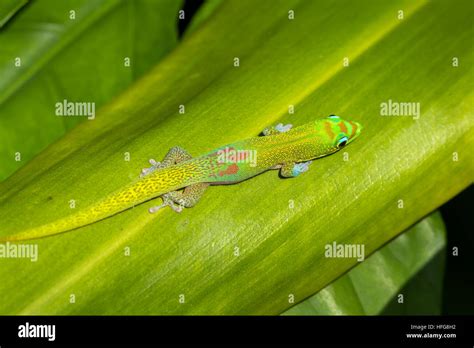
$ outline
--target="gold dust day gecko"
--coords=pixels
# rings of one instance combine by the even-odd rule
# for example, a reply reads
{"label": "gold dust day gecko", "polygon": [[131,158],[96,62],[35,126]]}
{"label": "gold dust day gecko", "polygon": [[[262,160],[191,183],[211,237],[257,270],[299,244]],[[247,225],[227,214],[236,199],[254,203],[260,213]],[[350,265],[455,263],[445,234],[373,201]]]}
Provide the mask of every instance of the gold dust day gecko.
{"label": "gold dust day gecko", "polygon": [[308,170],[313,159],[329,155],[341,149],[359,136],[362,128],[359,123],[344,120],[334,115],[294,128],[290,125],[279,124],[265,129],[263,135],[235,142],[221,147],[195,158],[179,147],[171,148],[161,163],[150,159],[151,167],[143,170],[140,178],[89,207],[58,220],[8,236],[0,237],[0,241],[18,241],[44,237],[64,232],[84,226],[111,216],[151,199],[161,196],[164,202],[160,205],[149,209],[151,214],[167,205],[177,212],[195,205],[209,185],[232,184],[240,182],[272,169],[279,169],[282,177],[295,177]]}

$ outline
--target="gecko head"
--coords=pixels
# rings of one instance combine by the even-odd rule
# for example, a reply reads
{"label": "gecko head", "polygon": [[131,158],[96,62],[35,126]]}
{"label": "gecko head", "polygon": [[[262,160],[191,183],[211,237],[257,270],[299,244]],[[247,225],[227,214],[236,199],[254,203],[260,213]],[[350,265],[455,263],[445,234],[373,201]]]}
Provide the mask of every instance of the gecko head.
{"label": "gecko head", "polygon": [[358,122],[348,121],[344,120],[338,116],[334,115],[331,115],[326,118],[316,121],[316,127],[318,135],[323,139],[329,153],[330,152],[335,152],[343,148],[350,143],[360,135],[362,127]]}

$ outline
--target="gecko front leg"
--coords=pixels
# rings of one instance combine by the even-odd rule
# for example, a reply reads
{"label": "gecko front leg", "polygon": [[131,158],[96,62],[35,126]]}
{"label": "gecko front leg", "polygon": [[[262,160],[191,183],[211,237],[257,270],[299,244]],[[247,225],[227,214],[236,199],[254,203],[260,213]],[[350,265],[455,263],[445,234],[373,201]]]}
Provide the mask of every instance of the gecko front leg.
{"label": "gecko front leg", "polygon": [[282,177],[295,177],[299,175],[304,172],[308,171],[309,167],[309,165],[313,162],[311,161],[306,161],[308,162],[294,163],[295,162],[290,163],[286,163],[281,166],[280,173]]}
{"label": "gecko front leg", "polygon": [[[181,212],[185,208],[194,206],[199,200],[208,186],[210,185],[206,183],[197,183],[187,187],[182,191],[173,191],[162,195],[163,202],[161,205],[152,207],[149,210],[150,213],[154,213],[160,209],[168,206],[176,212]],[[148,169],[150,171],[146,175],[158,169],[163,168],[188,160],[193,157],[185,150],[180,147],[172,147],[169,151],[161,163],[151,160],[152,168]]]}

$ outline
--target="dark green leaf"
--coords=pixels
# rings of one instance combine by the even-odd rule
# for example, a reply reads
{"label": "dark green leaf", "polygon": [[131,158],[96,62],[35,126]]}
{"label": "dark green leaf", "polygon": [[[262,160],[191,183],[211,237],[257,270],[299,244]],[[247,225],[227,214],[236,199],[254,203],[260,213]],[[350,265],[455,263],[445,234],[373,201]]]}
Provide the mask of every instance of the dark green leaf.
{"label": "dark green leaf", "polygon": [[[86,117],[56,117],[56,104],[65,101],[94,103],[96,111],[106,102],[123,90],[158,61],[177,43],[177,14],[181,1],[169,0],[140,0],[136,1],[116,0],[69,0],[65,1],[43,0],[33,2],[16,16],[0,35],[0,180],[4,179],[64,133]],[[130,66],[125,66],[126,57],[130,58]]]}

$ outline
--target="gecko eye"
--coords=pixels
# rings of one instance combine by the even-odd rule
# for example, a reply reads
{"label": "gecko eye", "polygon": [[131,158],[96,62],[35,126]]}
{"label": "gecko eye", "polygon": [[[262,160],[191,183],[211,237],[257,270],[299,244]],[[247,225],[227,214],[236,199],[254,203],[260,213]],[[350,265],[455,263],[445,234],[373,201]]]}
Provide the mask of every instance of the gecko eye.
{"label": "gecko eye", "polygon": [[337,148],[340,149],[344,147],[347,143],[348,139],[347,136],[342,136],[344,137],[341,137],[338,141],[336,145]]}

